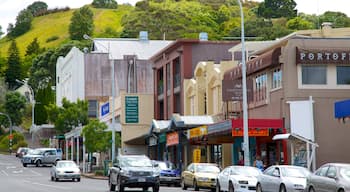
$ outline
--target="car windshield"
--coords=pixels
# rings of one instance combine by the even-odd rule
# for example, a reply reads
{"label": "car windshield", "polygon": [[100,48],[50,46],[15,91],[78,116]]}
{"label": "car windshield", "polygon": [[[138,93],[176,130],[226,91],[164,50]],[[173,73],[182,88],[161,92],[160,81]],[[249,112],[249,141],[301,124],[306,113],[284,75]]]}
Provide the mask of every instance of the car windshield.
{"label": "car windshield", "polygon": [[220,171],[220,170],[217,166],[213,165],[197,165],[196,168],[196,172],[209,173],[219,173]]}
{"label": "car windshield", "polygon": [[253,167],[247,167],[241,166],[243,167],[237,167],[233,168],[231,173],[234,175],[238,175],[251,176],[258,176],[260,174],[260,170],[257,169]]}
{"label": "car windshield", "polygon": [[340,175],[347,180],[350,181],[350,166],[343,166],[345,167],[341,167],[340,171]]}
{"label": "car windshield", "polygon": [[30,154],[37,155],[41,155],[45,152],[42,150],[37,149],[33,150]]}
{"label": "car windshield", "polygon": [[140,157],[123,157],[121,158],[120,159],[120,165],[123,167],[152,167],[152,164],[150,160],[146,158]]}
{"label": "car windshield", "polygon": [[160,169],[163,170],[171,170],[175,169],[175,167],[173,163],[169,162],[159,162],[157,163]]}
{"label": "car windshield", "polygon": [[309,174],[308,170],[301,167],[300,168],[294,167],[283,167],[282,170],[282,175],[285,177],[303,177],[303,178],[308,176]]}
{"label": "car windshield", "polygon": [[76,164],[74,162],[68,161],[66,161],[62,162],[64,161],[61,161],[57,162],[56,166],[57,168],[72,167],[76,167]]}

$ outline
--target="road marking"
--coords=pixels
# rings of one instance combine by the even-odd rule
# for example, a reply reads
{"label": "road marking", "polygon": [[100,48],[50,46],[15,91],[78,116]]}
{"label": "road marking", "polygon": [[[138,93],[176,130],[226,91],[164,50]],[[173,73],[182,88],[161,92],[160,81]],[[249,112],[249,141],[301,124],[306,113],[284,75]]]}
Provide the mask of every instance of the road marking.
{"label": "road marking", "polygon": [[6,167],[6,169],[15,169],[17,167],[15,166],[10,166]]}
{"label": "road marking", "polygon": [[6,172],[7,171],[1,170],[4,175],[9,176]]}
{"label": "road marking", "polygon": [[11,171],[16,174],[18,173],[22,173],[23,171],[24,170],[20,170],[16,171]]}
{"label": "road marking", "polygon": [[30,183],[34,185],[44,186],[47,187],[61,189],[67,189],[65,190],[70,189],[69,187],[65,187],[50,185],[45,184],[34,182],[33,182],[26,180],[22,180],[25,182]]}
{"label": "road marking", "polygon": [[31,170],[30,171],[38,176],[42,176],[43,175],[35,171]]}

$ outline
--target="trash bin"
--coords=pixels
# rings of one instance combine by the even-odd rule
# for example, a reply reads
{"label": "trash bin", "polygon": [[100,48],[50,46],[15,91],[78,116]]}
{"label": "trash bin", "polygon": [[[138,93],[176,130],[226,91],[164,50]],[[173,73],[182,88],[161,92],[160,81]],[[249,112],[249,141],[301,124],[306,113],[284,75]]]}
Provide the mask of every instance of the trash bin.
{"label": "trash bin", "polygon": [[107,176],[108,174],[109,167],[113,166],[112,165],[112,161],[110,160],[104,160],[104,176]]}

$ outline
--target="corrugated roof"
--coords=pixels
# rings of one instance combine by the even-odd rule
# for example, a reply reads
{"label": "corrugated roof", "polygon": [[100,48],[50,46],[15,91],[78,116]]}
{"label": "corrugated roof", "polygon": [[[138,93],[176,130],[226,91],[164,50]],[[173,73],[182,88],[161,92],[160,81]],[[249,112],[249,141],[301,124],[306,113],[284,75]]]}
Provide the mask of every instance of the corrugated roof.
{"label": "corrugated roof", "polygon": [[156,132],[166,129],[170,126],[171,122],[171,120],[152,120],[152,124],[154,129],[155,129],[155,133]]}
{"label": "corrugated roof", "polygon": [[115,38],[95,38],[94,41],[94,52],[102,52],[106,53],[110,52],[110,59],[118,59],[122,60],[124,57],[124,55],[136,55],[138,60],[149,60],[153,55],[174,41],[158,40],[141,40],[137,39]]}

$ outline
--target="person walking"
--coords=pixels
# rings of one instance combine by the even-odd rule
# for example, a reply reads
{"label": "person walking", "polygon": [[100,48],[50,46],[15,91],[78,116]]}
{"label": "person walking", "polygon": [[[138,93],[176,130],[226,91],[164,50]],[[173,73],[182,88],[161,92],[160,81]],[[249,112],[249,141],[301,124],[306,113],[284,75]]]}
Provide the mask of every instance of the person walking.
{"label": "person walking", "polygon": [[260,156],[258,155],[257,155],[255,160],[253,164],[254,167],[256,167],[262,171],[264,170],[264,165],[263,161],[262,161]]}

